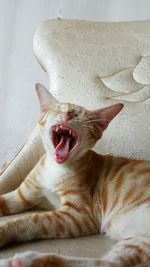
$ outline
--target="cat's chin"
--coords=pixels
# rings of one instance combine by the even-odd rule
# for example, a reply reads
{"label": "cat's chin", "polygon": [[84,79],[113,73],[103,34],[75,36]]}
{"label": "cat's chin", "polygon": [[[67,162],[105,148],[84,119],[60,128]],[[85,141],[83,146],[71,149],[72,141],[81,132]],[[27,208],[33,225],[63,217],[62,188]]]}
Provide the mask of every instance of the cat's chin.
{"label": "cat's chin", "polygon": [[56,154],[55,156],[55,160],[58,164],[62,164],[64,163],[69,159],[67,158],[58,157]]}
{"label": "cat's chin", "polygon": [[62,124],[58,124],[51,127],[50,134],[52,142],[54,147],[55,161],[59,164],[66,163],[64,162],[68,161],[71,156],[81,143],[81,136],[77,131],[77,130],[67,125]]}

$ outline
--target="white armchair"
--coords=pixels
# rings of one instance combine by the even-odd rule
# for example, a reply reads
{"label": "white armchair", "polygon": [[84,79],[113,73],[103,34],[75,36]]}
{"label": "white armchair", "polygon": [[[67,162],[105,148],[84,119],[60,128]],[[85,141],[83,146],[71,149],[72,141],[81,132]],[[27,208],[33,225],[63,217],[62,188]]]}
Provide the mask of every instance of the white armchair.
{"label": "white armchair", "polygon": [[[47,73],[49,77],[49,90],[61,101],[70,102],[84,106],[89,109],[93,109],[109,105],[113,103],[124,102],[124,110],[115,118],[106,131],[102,139],[95,148],[99,153],[119,155],[135,158],[146,159],[150,159],[150,21],[117,23],[108,23],[68,20],[62,20],[61,19],[44,21],[38,28],[34,37],[34,48],[35,54],[41,66]],[[58,253],[79,256],[85,256],[98,257],[104,254],[113,242],[106,238],[97,236],[91,236],[70,240],[52,240],[33,242],[26,244],[8,247],[0,253],[0,257],[10,256],[17,251],[34,250]],[[1,171],[0,180],[0,194],[14,189],[20,183],[33,167],[44,152],[37,128],[36,127],[28,141],[6,167]]]}

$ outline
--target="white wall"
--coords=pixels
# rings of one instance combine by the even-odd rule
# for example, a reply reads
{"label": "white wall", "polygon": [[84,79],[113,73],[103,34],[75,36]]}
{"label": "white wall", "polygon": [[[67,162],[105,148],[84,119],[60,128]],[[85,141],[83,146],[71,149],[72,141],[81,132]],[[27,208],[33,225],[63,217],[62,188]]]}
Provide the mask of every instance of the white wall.
{"label": "white wall", "polygon": [[47,78],[39,66],[34,58],[32,47],[33,34],[37,26],[42,20],[59,17],[64,18],[111,21],[149,19],[150,17],[150,0],[0,0],[0,165],[10,158],[13,154],[20,146],[24,142],[26,137],[34,127],[38,116],[38,105],[34,90],[34,84],[37,82],[47,83]]}

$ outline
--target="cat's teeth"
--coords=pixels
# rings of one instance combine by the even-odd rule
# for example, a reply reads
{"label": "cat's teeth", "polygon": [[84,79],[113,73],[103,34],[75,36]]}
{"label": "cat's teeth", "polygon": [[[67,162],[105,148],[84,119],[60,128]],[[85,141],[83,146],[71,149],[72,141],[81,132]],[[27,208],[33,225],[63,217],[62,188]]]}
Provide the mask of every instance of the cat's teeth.
{"label": "cat's teeth", "polygon": [[72,133],[70,129],[69,133],[71,136]]}
{"label": "cat's teeth", "polygon": [[56,133],[58,131],[59,127],[57,125],[56,129]]}

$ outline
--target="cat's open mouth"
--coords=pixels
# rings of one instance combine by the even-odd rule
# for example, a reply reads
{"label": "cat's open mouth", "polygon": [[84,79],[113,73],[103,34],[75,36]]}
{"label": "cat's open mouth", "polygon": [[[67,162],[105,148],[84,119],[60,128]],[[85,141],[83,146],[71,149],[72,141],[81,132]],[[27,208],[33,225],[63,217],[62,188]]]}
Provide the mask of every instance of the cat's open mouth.
{"label": "cat's open mouth", "polygon": [[52,142],[54,146],[55,150],[55,158],[57,163],[62,163],[66,161],[69,157],[72,152],[80,145],[81,141],[81,140],[80,136],[76,130],[68,126],[64,125],[56,125],[51,127],[51,136]]}

